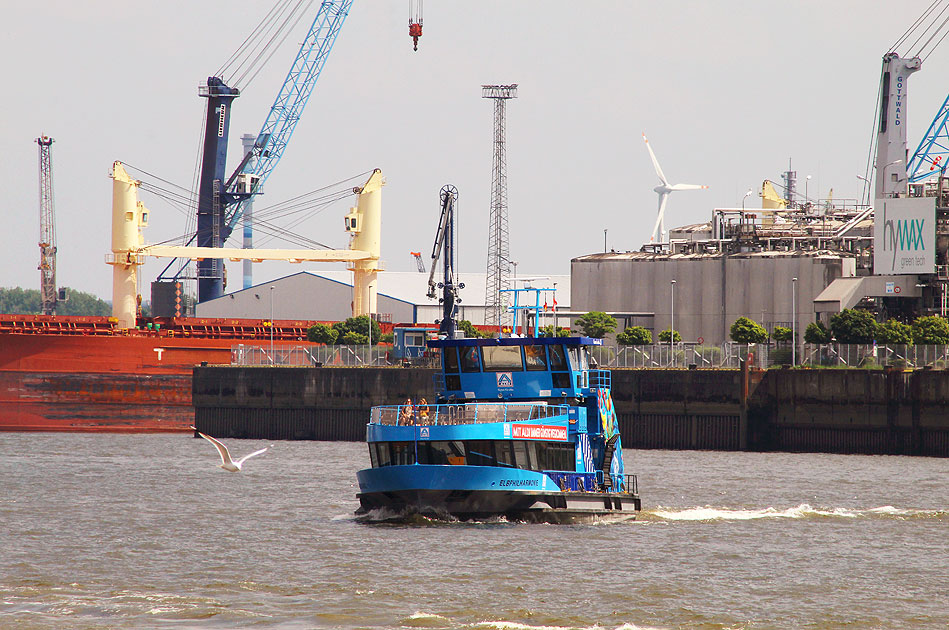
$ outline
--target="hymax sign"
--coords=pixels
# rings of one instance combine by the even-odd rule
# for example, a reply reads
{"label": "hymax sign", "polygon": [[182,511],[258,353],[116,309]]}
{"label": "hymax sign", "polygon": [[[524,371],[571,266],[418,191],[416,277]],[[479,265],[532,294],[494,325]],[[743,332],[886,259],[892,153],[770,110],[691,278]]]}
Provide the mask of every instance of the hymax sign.
{"label": "hymax sign", "polygon": [[902,274],[930,274],[935,272],[935,197],[925,197],[923,198],[884,198],[876,200],[874,211],[874,274],[879,275]]}

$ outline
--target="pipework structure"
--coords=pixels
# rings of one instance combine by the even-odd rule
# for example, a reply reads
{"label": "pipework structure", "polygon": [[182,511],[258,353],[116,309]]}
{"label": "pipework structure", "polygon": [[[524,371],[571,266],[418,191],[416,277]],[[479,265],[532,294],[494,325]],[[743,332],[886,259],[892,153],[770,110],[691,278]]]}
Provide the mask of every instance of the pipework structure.
{"label": "pipework structure", "polygon": [[489,226],[485,302],[485,325],[500,326],[510,323],[511,318],[502,304],[502,290],[509,290],[511,285],[507,199],[506,148],[505,132],[506,126],[506,101],[517,97],[517,84],[509,85],[482,85],[482,98],[494,99],[494,141],[492,193]]}
{"label": "pipework structure", "polygon": [[57,299],[56,274],[56,258],[55,219],[51,154],[51,145],[55,142],[53,138],[44,135],[36,139],[38,145],[39,157],[40,242],[39,240],[40,258],[38,269],[41,273],[41,295],[42,311],[44,315],[55,315]]}

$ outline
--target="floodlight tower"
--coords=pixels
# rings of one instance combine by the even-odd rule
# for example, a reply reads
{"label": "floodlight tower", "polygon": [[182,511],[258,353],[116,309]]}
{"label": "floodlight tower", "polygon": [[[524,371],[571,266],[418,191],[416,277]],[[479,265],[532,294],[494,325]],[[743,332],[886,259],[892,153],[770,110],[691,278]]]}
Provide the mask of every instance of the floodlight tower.
{"label": "floodlight tower", "polygon": [[490,213],[485,302],[486,306],[485,324],[501,326],[510,320],[506,310],[502,310],[501,289],[510,289],[509,232],[508,228],[505,130],[506,122],[506,100],[517,97],[517,84],[510,85],[482,85],[482,98],[495,99],[493,175],[491,208]]}
{"label": "floodlight tower", "polygon": [[42,312],[46,315],[55,315],[57,299],[56,276],[56,256],[55,221],[52,174],[51,149],[53,138],[44,135],[36,139],[39,151],[39,187],[40,209],[40,262],[38,268],[41,272],[41,294]]}

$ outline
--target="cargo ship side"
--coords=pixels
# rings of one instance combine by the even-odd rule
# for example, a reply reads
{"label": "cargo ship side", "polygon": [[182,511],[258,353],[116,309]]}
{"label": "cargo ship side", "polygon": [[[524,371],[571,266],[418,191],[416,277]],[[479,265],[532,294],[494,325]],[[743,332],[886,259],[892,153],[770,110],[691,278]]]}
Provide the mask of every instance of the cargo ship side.
{"label": "cargo ship side", "polygon": [[[140,320],[138,329],[118,330],[114,318],[31,315],[0,315],[0,431],[186,432],[195,419],[192,404],[192,371],[195,364],[230,364],[232,346],[243,343],[263,345],[270,340],[271,328],[266,321],[254,320],[205,318],[157,318]],[[301,343],[313,322],[276,320],[272,330],[274,340]]]}

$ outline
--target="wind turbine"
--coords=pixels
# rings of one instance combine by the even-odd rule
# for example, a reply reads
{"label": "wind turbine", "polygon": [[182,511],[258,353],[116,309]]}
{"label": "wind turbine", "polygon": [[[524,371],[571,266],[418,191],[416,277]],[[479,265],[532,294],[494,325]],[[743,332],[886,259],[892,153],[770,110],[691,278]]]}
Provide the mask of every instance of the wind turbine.
{"label": "wind turbine", "polygon": [[652,234],[650,238],[650,242],[655,242],[658,238],[661,242],[662,237],[665,232],[664,227],[664,213],[668,197],[672,192],[684,190],[707,189],[707,185],[681,184],[670,185],[662,170],[645,134],[643,132],[643,138],[655,169],[661,183],[653,189],[659,196],[658,212],[656,222]]}

